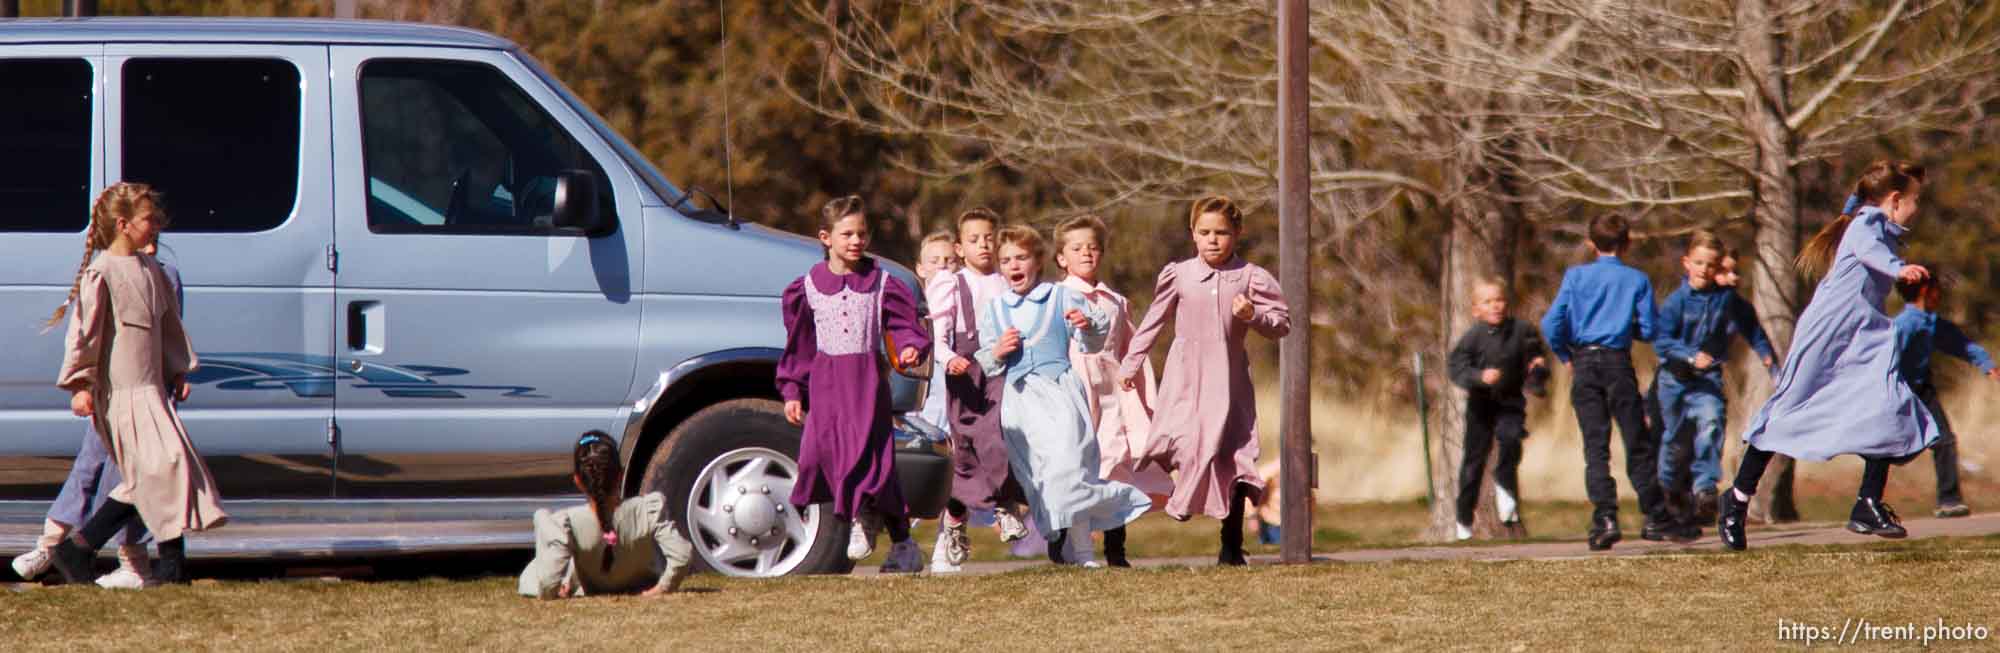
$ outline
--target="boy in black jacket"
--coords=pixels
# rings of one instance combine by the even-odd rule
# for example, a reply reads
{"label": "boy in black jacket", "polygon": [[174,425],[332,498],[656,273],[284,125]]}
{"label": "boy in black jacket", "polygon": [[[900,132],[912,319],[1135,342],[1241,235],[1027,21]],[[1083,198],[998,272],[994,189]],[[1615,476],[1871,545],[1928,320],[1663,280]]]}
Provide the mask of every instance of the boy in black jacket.
{"label": "boy in black jacket", "polygon": [[1472,312],[1475,322],[1458,340],[1449,357],[1448,372],[1453,383],[1467,390],[1464,439],[1456,505],[1457,539],[1469,539],[1489,449],[1496,439],[1500,440],[1499,455],[1494,473],[1496,508],[1503,523],[1512,524],[1519,520],[1516,472],[1521,459],[1521,440],[1526,436],[1524,388],[1539,395],[1547,377],[1545,346],[1535,326],[1509,317],[1502,282],[1488,277],[1474,282]]}

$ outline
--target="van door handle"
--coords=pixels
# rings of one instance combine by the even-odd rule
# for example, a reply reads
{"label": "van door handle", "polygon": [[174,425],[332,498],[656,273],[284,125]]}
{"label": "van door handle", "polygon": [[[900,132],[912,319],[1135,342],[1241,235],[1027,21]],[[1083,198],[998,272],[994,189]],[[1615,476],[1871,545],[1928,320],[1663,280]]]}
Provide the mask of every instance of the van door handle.
{"label": "van door handle", "polygon": [[[372,355],[382,353],[386,344],[386,307],[379,301],[367,300],[349,302],[347,309],[347,344],[351,353]],[[362,364],[360,360],[353,360],[352,365],[357,372]]]}

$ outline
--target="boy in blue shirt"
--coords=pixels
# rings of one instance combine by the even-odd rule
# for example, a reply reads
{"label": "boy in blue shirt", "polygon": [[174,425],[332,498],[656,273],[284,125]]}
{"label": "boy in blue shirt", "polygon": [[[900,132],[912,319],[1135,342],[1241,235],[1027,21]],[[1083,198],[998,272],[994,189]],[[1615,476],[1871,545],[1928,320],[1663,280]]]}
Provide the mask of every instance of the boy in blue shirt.
{"label": "boy in blue shirt", "polygon": [[1541,326],[1551,352],[1572,370],[1571,399],[1582,435],[1586,463],[1585,476],[1587,492],[1594,508],[1588,543],[1590,550],[1606,550],[1620,540],[1616,485],[1610,474],[1609,438],[1614,418],[1626,450],[1627,476],[1638,495],[1640,510],[1647,516],[1641,537],[1651,540],[1694,541],[1699,533],[1669,517],[1656,479],[1658,442],[1645,427],[1644,410],[1630,354],[1632,340],[1651,341],[1655,334],[1655,307],[1649,278],[1643,273],[1622,263],[1619,258],[1629,247],[1629,227],[1622,217],[1608,214],[1592,220],[1588,236],[1598,256],[1594,262],[1569,268]]}
{"label": "boy in blue shirt", "polygon": [[[1694,512],[1689,517],[1696,526],[1713,523],[1723,441],[1723,426],[1726,413],[1723,373],[1731,333],[1741,333],[1768,369],[1775,363],[1774,353],[1748,302],[1718,282],[1725,250],[1719,237],[1704,229],[1691,234],[1682,263],[1687,278],[1660,306],[1658,332],[1654,341],[1659,360],[1654,385],[1661,419],[1656,423],[1662,452],[1671,452],[1672,444],[1685,424],[1693,422],[1692,487]],[[1659,482],[1671,500],[1682,497],[1682,470],[1674,456],[1664,453],[1659,457]]]}
{"label": "boy in blue shirt", "polygon": [[1893,320],[1899,357],[1898,369],[1907,383],[1928,408],[1939,427],[1940,436],[1932,446],[1937,484],[1937,517],[1964,517],[1971,513],[1960,492],[1955,434],[1939,402],[1930,367],[1931,355],[1935,353],[1947,354],[1977,366],[1989,378],[2000,380],[2000,371],[1989,354],[1954,324],[1937,315],[1943,290],[1934,273],[1918,283],[1898,282],[1897,290],[1906,302],[1904,310]]}

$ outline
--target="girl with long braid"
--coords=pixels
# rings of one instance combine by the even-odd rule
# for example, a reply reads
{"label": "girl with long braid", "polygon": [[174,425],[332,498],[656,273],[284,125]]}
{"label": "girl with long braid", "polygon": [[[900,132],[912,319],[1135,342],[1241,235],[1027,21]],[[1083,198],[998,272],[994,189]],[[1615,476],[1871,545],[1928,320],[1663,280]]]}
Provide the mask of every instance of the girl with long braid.
{"label": "girl with long braid", "polygon": [[622,498],[624,472],[616,445],[606,433],[594,430],[584,433],[575,444],[573,481],[589,502],[559,511],[539,510],[534,514],[535,557],[521,575],[517,590],[525,596],[547,599],[600,594],[637,593],[647,597],[675,592],[690,572],[691,544],[668,516],[664,496],[657,491],[627,500]]}
{"label": "girl with long braid", "polygon": [[190,388],[185,377],[199,365],[179,314],[177,295],[157,262],[145,252],[155,243],[164,220],[158,195],[145,184],[118,183],[104,190],[93,205],[84,256],[67,301],[49,318],[50,327],[62,320],[72,305],[64,358],[57,386],[72,393],[72,413],[93,419],[97,432],[103,436],[123,478],[83,527],[69,534],[52,550],[51,561],[67,583],[89,582],[95,578],[92,562],[96,551],[136,518],[156,536],[160,557],[154,580],[163,583],[186,582],[183,533],[218,527],[227,520],[213,479],[178,416],[175,401],[188,399]]}

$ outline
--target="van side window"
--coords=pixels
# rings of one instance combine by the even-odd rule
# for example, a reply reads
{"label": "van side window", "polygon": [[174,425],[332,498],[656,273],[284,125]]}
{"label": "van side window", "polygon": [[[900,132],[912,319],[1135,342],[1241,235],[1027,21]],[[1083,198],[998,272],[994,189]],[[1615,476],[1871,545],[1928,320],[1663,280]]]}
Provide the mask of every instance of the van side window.
{"label": "van side window", "polygon": [[270,230],[286,222],[294,210],[299,182],[301,119],[300,73],[294,65],[278,59],[132,59],[123,66],[123,171],[114,178],[151,184],[163,193],[172,231],[247,232]]}
{"label": "van side window", "polygon": [[588,170],[598,178],[598,212],[608,214],[615,206],[603,168],[560,125],[498,69],[480,63],[425,60],[380,59],[364,64],[359,79],[364,165],[368,191],[368,227],[375,233],[459,233],[553,235],[552,217],[558,176],[566,170]]}
{"label": "van side window", "polygon": [[83,59],[0,59],[0,80],[6,80],[7,98],[0,102],[0,139],[6,154],[0,157],[0,232],[81,232],[89,220],[92,155],[93,71],[91,64]]}

